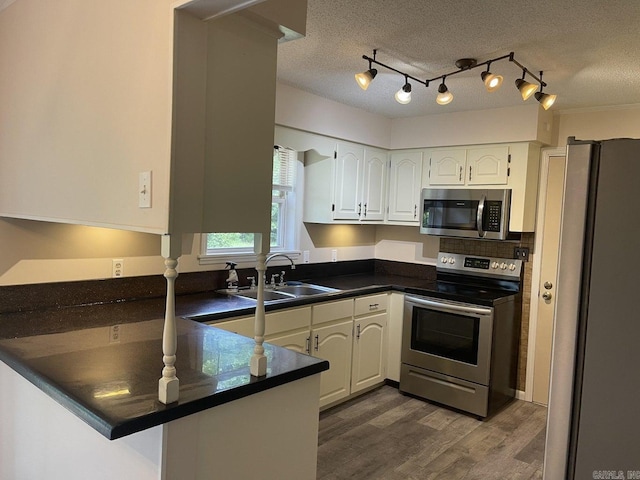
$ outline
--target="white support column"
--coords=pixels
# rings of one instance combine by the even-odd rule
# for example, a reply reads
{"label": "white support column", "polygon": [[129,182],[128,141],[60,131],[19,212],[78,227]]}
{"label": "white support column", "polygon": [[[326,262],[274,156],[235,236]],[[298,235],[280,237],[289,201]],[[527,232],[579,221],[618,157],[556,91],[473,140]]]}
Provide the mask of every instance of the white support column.
{"label": "white support column", "polygon": [[176,402],[179,397],[179,380],[176,375],[176,368],[175,368],[177,344],[177,332],[175,316],[175,280],[178,275],[176,268],[178,264],[178,259],[181,254],[181,238],[177,236],[163,235],[161,246],[166,268],[164,275],[167,281],[166,303],[162,345],[164,366],[158,386],[159,402],[166,404]]}
{"label": "white support column", "polygon": [[254,376],[264,376],[267,372],[267,359],[264,353],[265,316],[264,301],[264,290],[266,267],[266,252],[268,252],[269,244],[265,247],[263,244],[264,237],[269,242],[269,235],[255,234],[254,250],[257,255],[257,264],[256,269],[258,273],[258,281],[257,288],[258,288],[256,309],[255,313],[254,334],[255,343],[254,352],[250,361],[250,373]]}

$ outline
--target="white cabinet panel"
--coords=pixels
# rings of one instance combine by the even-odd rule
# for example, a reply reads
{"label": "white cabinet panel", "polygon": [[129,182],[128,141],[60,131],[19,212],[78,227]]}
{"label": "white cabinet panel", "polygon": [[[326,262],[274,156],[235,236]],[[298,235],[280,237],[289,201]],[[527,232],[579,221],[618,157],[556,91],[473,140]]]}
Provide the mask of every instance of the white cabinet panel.
{"label": "white cabinet panel", "polygon": [[282,335],[277,335],[272,338],[269,337],[265,338],[266,342],[286,348],[301,353],[309,353],[310,345],[310,335],[308,330],[302,331],[304,332],[289,333]]}
{"label": "white cabinet panel", "polygon": [[465,181],[466,163],[467,151],[464,149],[450,149],[446,150],[436,150],[431,153],[430,160],[429,185],[463,185]]}
{"label": "white cabinet panel", "polygon": [[366,388],[382,383],[385,379],[386,373],[386,339],[387,313],[383,312],[355,320],[355,331],[353,352],[351,393],[355,393]]}
{"label": "white cabinet panel", "polygon": [[467,152],[468,170],[467,183],[470,185],[507,185],[510,158],[508,146],[500,146],[502,147],[480,148],[470,148]]}
{"label": "white cabinet panel", "polygon": [[419,204],[421,189],[422,164],[423,152],[412,151],[414,152],[402,152],[392,153],[390,157],[389,196],[389,208],[387,219],[391,221],[406,222],[410,224],[418,225]]}
{"label": "white cabinet panel", "polygon": [[316,327],[312,331],[312,355],[327,360],[330,364],[330,369],[321,373],[320,407],[324,406],[346,397],[350,394],[352,339],[353,320],[349,319],[348,321],[332,325]]}
{"label": "white cabinet panel", "polygon": [[365,154],[363,182],[362,207],[360,215],[360,219],[364,221],[380,221],[384,220],[386,192],[387,152],[379,149],[365,148]]}
{"label": "white cabinet panel", "polygon": [[333,220],[359,220],[362,206],[361,195],[362,197],[362,182],[364,158],[364,148],[358,145],[346,143],[339,143],[336,148],[335,186],[334,209]]}

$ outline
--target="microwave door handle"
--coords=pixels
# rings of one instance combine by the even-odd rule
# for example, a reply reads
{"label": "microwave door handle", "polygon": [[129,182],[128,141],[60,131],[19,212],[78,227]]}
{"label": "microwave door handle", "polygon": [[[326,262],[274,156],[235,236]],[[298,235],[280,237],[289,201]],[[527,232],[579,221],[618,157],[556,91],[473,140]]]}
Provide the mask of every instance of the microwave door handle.
{"label": "microwave door handle", "polygon": [[477,221],[477,228],[478,234],[481,238],[485,236],[485,232],[482,227],[483,226],[484,210],[485,205],[486,195],[482,195],[478,205],[476,223]]}

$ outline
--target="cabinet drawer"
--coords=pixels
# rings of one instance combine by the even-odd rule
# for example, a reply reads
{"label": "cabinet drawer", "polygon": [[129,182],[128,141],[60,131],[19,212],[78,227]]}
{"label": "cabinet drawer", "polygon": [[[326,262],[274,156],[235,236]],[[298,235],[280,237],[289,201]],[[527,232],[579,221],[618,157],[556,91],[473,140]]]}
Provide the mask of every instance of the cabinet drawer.
{"label": "cabinet drawer", "polygon": [[209,325],[244,336],[252,338],[254,337],[254,326],[255,320],[253,316],[247,317],[240,318],[219,322],[215,322],[209,323]]}
{"label": "cabinet drawer", "polygon": [[355,316],[366,315],[386,311],[388,303],[388,294],[384,293],[385,294],[374,295],[357,298],[355,300]]}
{"label": "cabinet drawer", "polygon": [[265,335],[271,335],[303,328],[307,328],[310,326],[311,316],[311,307],[303,307],[273,312],[265,315]]}
{"label": "cabinet drawer", "polygon": [[353,317],[353,299],[347,299],[338,301],[325,303],[313,306],[312,324],[315,325],[336,320]]}

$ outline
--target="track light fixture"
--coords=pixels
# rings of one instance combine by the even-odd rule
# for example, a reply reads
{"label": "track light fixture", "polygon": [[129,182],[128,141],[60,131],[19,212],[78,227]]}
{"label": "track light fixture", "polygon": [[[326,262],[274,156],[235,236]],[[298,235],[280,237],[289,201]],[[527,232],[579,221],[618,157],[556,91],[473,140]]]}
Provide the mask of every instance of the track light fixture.
{"label": "track light fixture", "polygon": [[441,105],[445,105],[449,103],[453,100],[453,95],[448,89],[445,84],[445,79],[443,76],[442,82],[438,88],[438,95],[436,99],[436,102]]}
{"label": "track light fixture", "polygon": [[408,78],[405,78],[405,84],[401,88],[395,95],[396,101],[401,104],[408,104],[411,100],[411,86],[408,82]]}
{"label": "track light fixture", "polygon": [[[544,82],[541,82],[539,91],[535,93],[535,97],[537,101],[541,104],[544,109],[547,110],[553,105],[557,97],[558,96],[553,94],[551,95],[542,92]],[[543,72],[540,70],[540,79],[542,79]]]}
{"label": "track light fixture", "polygon": [[525,81],[526,70],[523,69],[522,79],[516,79],[515,84],[517,88],[520,92],[523,100],[526,100],[532,96],[539,87],[535,84]]}
{"label": "track light fixture", "polygon": [[493,92],[500,88],[504,79],[501,75],[497,75],[490,72],[490,67],[491,63],[490,60],[487,64],[487,69],[481,74],[481,78],[484,83],[485,87],[488,92]]}
{"label": "track light fixture", "polygon": [[[516,79],[515,84],[523,99],[527,101],[535,92],[535,97],[545,110],[551,107],[558,96],[541,92],[547,85],[542,79],[542,70],[539,77],[534,74],[514,58],[514,51],[509,54],[479,63],[474,58],[465,58],[455,61],[458,70],[426,80],[421,80],[376,60],[377,50],[373,50],[373,58],[365,55],[361,57],[369,62],[369,70],[355,75],[356,80],[362,89],[366,90],[377,73],[376,69],[372,68],[373,64],[380,66],[404,76],[405,80],[403,87],[395,94],[395,100],[404,105],[411,101],[411,86],[409,79],[429,87],[429,84],[437,80],[441,80],[436,101],[439,105],[446,105],[452,101],[453,95],[448,89],[445,83],[445,78],[474,68],[486,65],[486,69],[481,73],[481,78],[488,92],[493,92],[500,88],[504,76],[490,72],[491,63],[507,59],[522,69],[522,78]],[[525,80],[527,74],[538,83],[532,83]]]}
{"label": "track light fixture", "polygon": [[375,57],[377,52],[374,48],[373,55],[373,59],[369,59],[369,67],[367,71],[360,73],[356,74],[355,77],[356,81],[361,88],[366,91],[370,84],[377,74],[377,69],[372,68],[372,62],[375,62]]}

